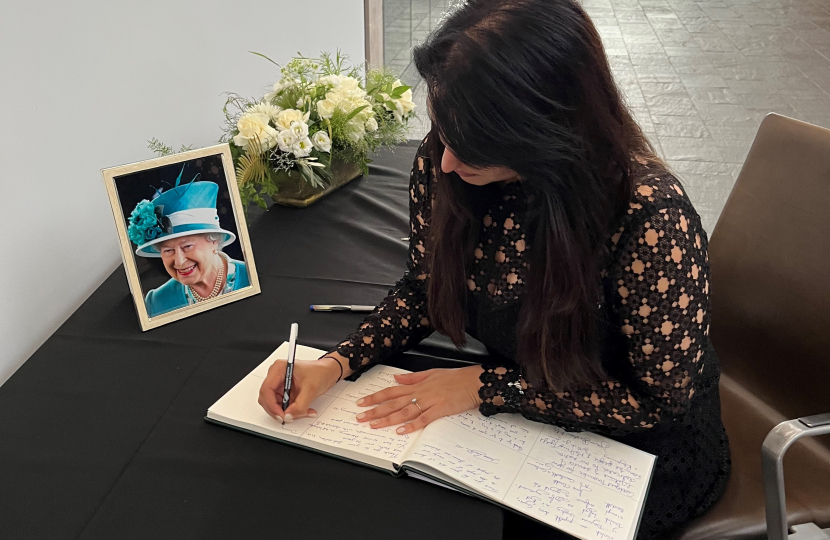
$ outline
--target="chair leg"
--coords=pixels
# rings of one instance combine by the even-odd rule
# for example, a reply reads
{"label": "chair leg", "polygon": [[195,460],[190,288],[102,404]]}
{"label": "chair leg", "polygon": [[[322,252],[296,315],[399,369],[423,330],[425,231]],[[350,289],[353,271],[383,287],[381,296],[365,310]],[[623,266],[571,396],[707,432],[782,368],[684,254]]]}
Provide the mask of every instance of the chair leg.
{"label": "chair leg", "polygon": [[[783,464],[784,455],[788,449],[795,441],[804,436],[816,436],[830,433],[830,413],[823,414],[786,421],[779,424],[769,432],[762,446],[762,468],[764,483],[766,510],[767,532],[769,540],[793,540],[794,536],[789,534],[786,507]],[[816,534],[823,534],[824,536],[808,536],[800,540],[825,540],[826,534],[814,524],[805,524],[815,527]],[[809,534],[809,528],[804,528],[805,534]],[[792,530],[797,530],[795,525]]]}

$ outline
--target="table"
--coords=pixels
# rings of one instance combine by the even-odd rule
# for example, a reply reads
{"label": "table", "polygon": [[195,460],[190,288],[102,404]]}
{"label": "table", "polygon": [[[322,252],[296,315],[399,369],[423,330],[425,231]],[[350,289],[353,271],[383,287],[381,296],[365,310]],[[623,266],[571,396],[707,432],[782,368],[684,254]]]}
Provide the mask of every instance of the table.
{"label": "table", "polygon": [[[310,303],[376,304],[405,270],[408,245],[400,239],[408,235],[408,178],[418,142],[378,152],[368,174],[304,210],[275,207],[251,221],[250,233],[262,294],[142,334],[122,267],[117,270],[0,389],[0,539],[141,539],[318,538],[403,539],[448,538],[484,540],[502,538],[504,512],[495,506],[424,482],[400,478],[203,422],[207,408],[287,339],[290,322],[300,323],[302,344],[326,349],[358,327],[364,315],[345,313],[309,313]],[[396,360],[396,366],[419,369],[453,362],[435,357],[451,350],[440,340],[434,340]]]}

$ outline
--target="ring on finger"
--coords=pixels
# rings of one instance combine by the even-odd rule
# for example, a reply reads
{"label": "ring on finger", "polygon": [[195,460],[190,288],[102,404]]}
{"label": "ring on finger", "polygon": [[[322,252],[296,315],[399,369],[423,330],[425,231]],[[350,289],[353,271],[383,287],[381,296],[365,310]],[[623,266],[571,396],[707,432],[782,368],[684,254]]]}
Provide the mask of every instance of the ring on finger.
{"label": "ring on finger", "polygon": [[423,410],[419,403],[418,403],[416,398],[412,398],[411,403],[418,407],[419,411],[419,414],[423,413]]}

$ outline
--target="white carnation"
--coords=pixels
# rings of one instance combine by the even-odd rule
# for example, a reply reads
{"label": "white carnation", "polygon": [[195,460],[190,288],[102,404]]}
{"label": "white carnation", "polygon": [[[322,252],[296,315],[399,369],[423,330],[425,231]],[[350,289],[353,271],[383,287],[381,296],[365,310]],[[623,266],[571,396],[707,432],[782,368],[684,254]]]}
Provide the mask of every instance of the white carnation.
{"label": "white carnation", "polygon": [[375,118],[373,117],[372,117],[365,121],[365,127],[366,131],[371,132],[373,132],[377,130],[379,126]]}
{"label": "white carnation", "polygon": [[346,133],[348,138],[352,141],[356,143],[360,141],[365,134],[365,128],[363,120],[356,121],[357,117],[349,121],[346,126]]}
{"label": "white carnation", "polygon": [[358,108],[363,108],[353,119],[358,122],[363,123],[373,116],[371,104],[367,100],[365,91],[359,87],[357,79],[349,77],[341,77],[340,85],[338,89],[328,92],[325,99],[317,102],[317,111],[321,118],[327,119],[332,117],[336,111],[348,115]]}
{"label": "white carnation", "polygon": [[352,77],[345,76],[340,78],[340,83],[336,90],[336,91],[341,92],[362,92],[362,89],[359,88],[359,81]]}
{"label": "white carnation", "polygon": [[313,145],[317,150],[323,152],[327,152],[327,153],[331,151],[331,141],[329,136],[327,132],[323,131],[317,131],[311,138]]}

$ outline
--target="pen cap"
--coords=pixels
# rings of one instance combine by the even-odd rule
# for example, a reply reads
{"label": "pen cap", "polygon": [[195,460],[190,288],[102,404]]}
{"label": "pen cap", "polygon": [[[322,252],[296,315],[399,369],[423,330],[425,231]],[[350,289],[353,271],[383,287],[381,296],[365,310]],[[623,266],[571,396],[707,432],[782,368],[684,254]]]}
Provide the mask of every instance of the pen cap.
{"label": "pen cap", "polygon": [[293,363],[295,358],[296,347],[296,343],[298,335],[298,323],[292,323],[290,327],[289,345],[288,358],[288,363]]}

